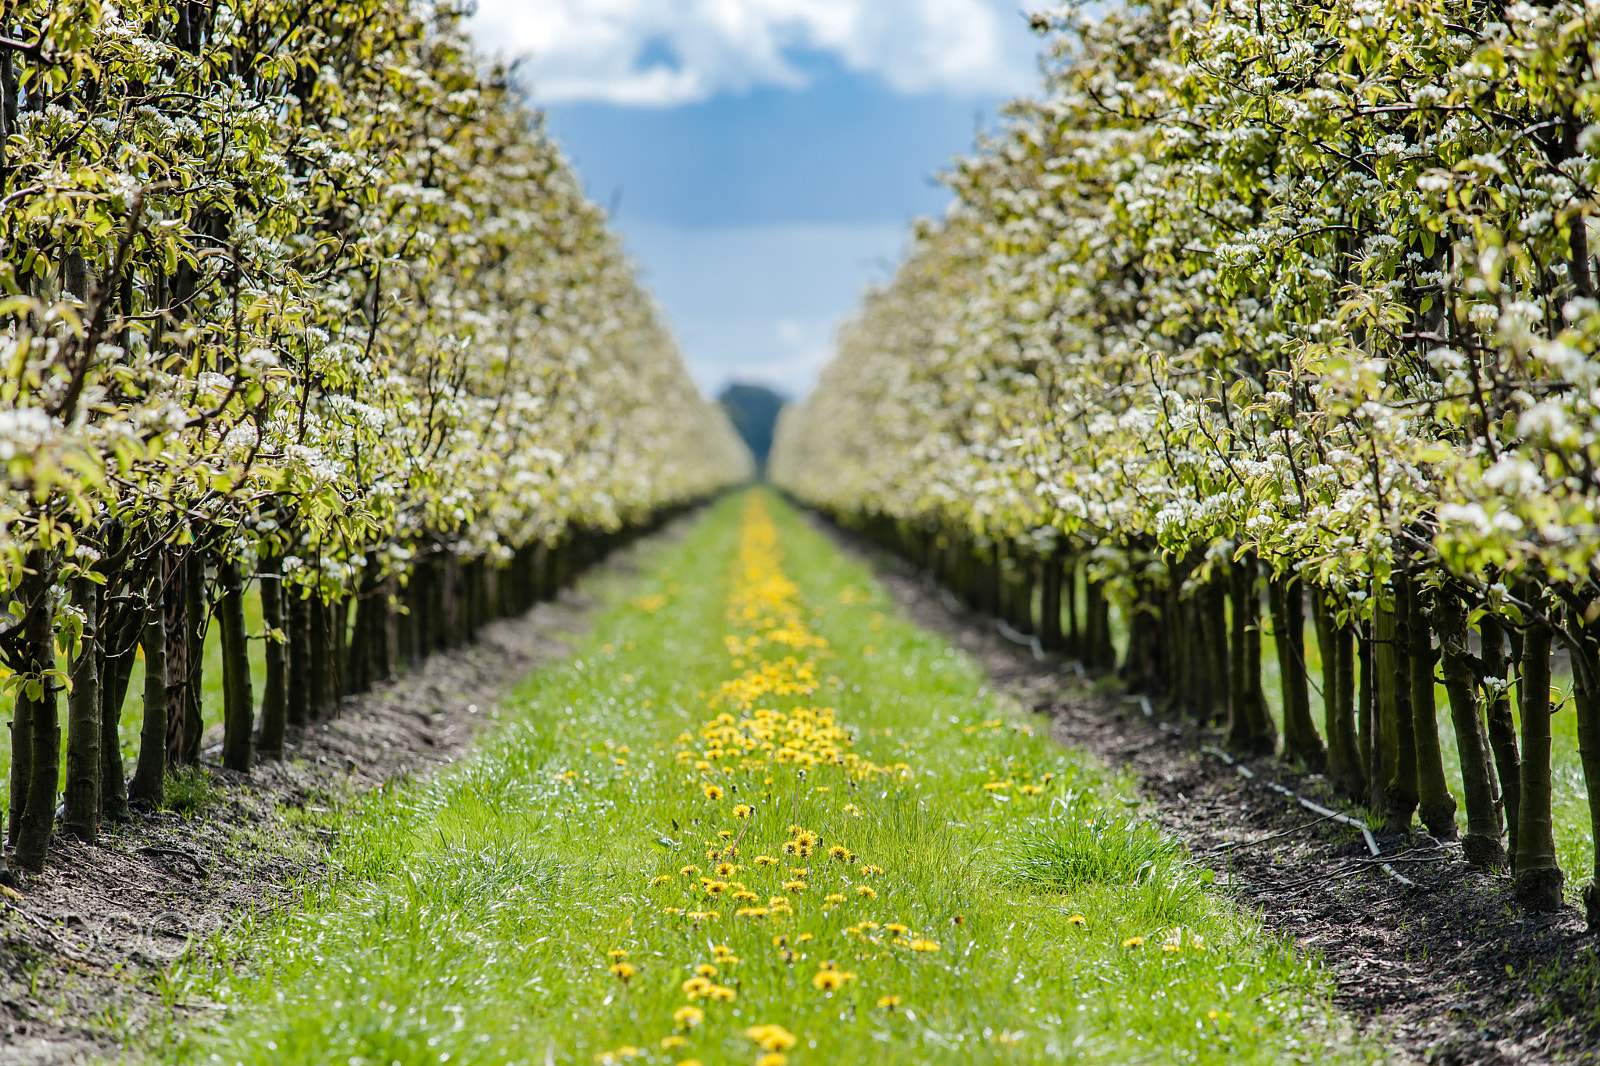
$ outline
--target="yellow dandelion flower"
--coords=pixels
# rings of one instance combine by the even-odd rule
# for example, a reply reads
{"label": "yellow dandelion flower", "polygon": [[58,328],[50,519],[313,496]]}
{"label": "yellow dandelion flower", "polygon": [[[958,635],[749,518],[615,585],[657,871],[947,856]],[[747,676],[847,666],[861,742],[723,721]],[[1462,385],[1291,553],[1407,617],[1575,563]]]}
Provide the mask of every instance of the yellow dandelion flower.
{"label": "yellow dandelion flower", "polygon": [[626,962],[617,962],[608,969],[612,975],[625,982],[637,972],[634,966]]}
{"label": "yellow dandelion flower", "polygon": [[855,974],[834,969],[824,969],[819,971],[812,977],[812,983],[815,988],[826,993],[832,993],[838,990],[848,981],[854,979]]}
{"label": "yellow dandelion flower", "polygon": [[683,1036],[674,1034],[664,1037],[660,1040],[659,1045],[663,1050],[669,1050],[686,1045],[687,1041]]}
{"label": "yellow dandelion flower", "polygon": [[789,855],[797,855],[799,852],[799,846],[793,841],[788,841],[783,844],[781,849],[784,854]]}
{"label": "yellow dandelion flower", "polygon": [[652,879],[649,883],[649,887],[653,888],[672,883],[673,879],[671,875],[663,874]]}
{"label": "yellow dandelion flower", "polygon": [[728,830],[720,830],[718,833],[719,838],[724,841],[732,840],[734,834]]}
{"label": "yellow dandelion flower", "polygon": [[725,862],[718,865],[716,872],[717,876],[721,878],[730,878],[744,868],[736,864],[728,862]]}
{"label": "yellow dandelion flower", "polygon": [[684,912],[682,908],[671,906],[666,906],[662,909],[664,913],[670,915],[682,915]]}
{"label": "yellow dandelion flower", "polygon": [[1043,790],[1040,786],[1032,784],[1026,784],[1020,787],[1020,791],[1025,795],[1032,796],[1040,794]]}
{"label": "yellow dandelion flower", "polygon": [[787,936],[782,934],[773,936],[772,941],[774,947],[782,948],[787,946],[788,940]]}
{"label": "yellow dandelion flower", "polygon": [[856,887],[855,891],[859,896],[869,899],[876,899],[878,895],[877,891],[870,886],[862,885]]}
{"label": "yellow dandelion flower", "polygon": [[1066,919],[1068,924],[1082,928],[1087,926],[1087,919],[1081,914],[1073,914]]}
{"label": "yellow dandelion flower", "polygon": [[692,865],[686,865],[678,871],[680,876],[689,877],[698,877],[702,872],[698,866]]}
{"label": "yellow dandelion flower", "polygon": [[708,963],[703,963],[695,966],[693,972],[698,976],[710,978],[716,976],[718,972],[716,965]]}
{"label": "yellow dandelion flower", "polygon": [[910,948],[915,951],[931,953],[940,951],[941,947],[939,943],[930,939],[922,938],[912,939],[910,944]]}
{"label": "yellow dandelion flower", "polygon": [[813,939],[813,934],[809,933],[800,933],[795,939],[796,944],[808,942]]}
{"label": "yellow dandelion flower", "polygon": [[714,910],[697,910],[687,912],[687,916],[696,923],[708,921],[714,921],[719,920],[720,916],[718,911]]}
{"label": "yellow dandelion flower", "polygon": [[736,992],[732,989],[725,986],[714,985],[706,993],[707,997],[713,1000],[720,1001],[733,1001],[736,997]]}
{"label": "yellow dandelion flower", "polygon": [[886,923],[883,928],[888,932],[897,936],[908,936],[911,931],[909,927],[899,923]]}
{"label": "yellow dandelion flower", "polygon": [[753,812],[753,807],[746,804],[740,804],[735,807],[733,811],[734,817],[740,819],[748,819]]}
{"label": "yellow dandelion flower", "polygon": [[829,849],[829,855],[834,859],[841,862],[847,862],[850,857],[850,853],[848,849],[842,845],[835,845]]}
{"label": "yellow dandelion flower", "polygon": [[1140,947],[1145,943],[1146,938],[1143,936],[1132,936],[1122,940],[1122,947],[1132,949]]}
{"label": "yellow dandelion flower", "polygon": [[620,960],[626,958],[629,954],[625,949],[615,948],[607,952],[607,956],[614,960]]}
{"label": "yellow dandelion flower", "polygon": [[792,894],[797,894],[805,892],[808,886],[805,882],[798,880],[792,880],[785,883],[783,887],[788,892]]}
{"label": "yellow dandelion flower", "polygon": [[703,977],[697,976],[684,981],[680,987],[683,993],[692,1001],[705,995],[712,986],[712,982]]}
{"label": "yellow dandelion flower", "polygon": [[808,877],[810,872],[808,867],[802,867],[798,868],[790,868],[789,872],[792,878],[802,879]]}
{"label": "yellow dandelion flower", "polygon": [[788,1059],[786,1055],[780,1052],[767,1052],[758,1057],[754,1066],[787,1066]]}
{"label": "yellow dandelion flower", "polygon": [[770,1052],[786,1051],[794,1047],[798,1039],[782,1026],[773,1024],[751,1026],[745,1030],[745,1035],[759,1046],[763,1051]]}
{"label": "yellow dandelion flower", "polygon": [[730,898],[737,902],[754,902],[759,901],[760,897],[755,893],[746,890],[743,890],[732,893]]}
{"label": "yellow dandelion flower", "polygon": [[727,945],[713,945],[712,948],[714,955],[720,957],[734,955],[733,949]]}
{"label": "yellow dandelion flower", "polygon": [[883,995],[877,1000],[876,1005],[879,1009],[887,1010],[891,1012],[898,1008],[902,1001],[902,997],[898,995]]}
{"label": "yellow dandelion flower", "polygon": [[723,790],[720,786],[710,783],[702,785],[702,790],[707,799],[714,801],[722,800],[724,794]]}
{"label": "yellow dandelion flower", "polygon": [[764,855],[758,855],[754,861],[756,865],[768,867],[781,865],[781,860],[776,858]]}
{"label": "yellow dandelion flower", "polygon": [[855,804],[848,804],[843,808],[843,812],[847,815],[855,817],[860,817],[862,813],[860,809]]}
{"label": "yellow dandelion flower", "polygon": [[745,907],[735,910],[735,917],[765,917],[770,913],[768,908],[756,906],[758,907]]}
{"label": "yellow dandelion flower", "polygon": [[884,870],[881,866],[871,865],[861,865],[860,870],[861,874],[868,877],[880,875],[884,874]]}
{"label": "yellow dandelion flower", "polygon": [[845,895],[835,893],[824,896],[824,903],[833,905],[842,904],[845,900]]}
{"label": "yellow dandelion flower", "polygon": [[724,882],[718,881],[705,881],[702,886],[707,895],[713,897],[719,896],[726,891],[728,886]]}
{"label": "yellow dandelion flower", "polygon": [[682,1029],[691,1029],[700,1025],[704,1019],[704,1012],[700,1008],[692,1006],[681,1006],[673,1012],[674,1025]]}

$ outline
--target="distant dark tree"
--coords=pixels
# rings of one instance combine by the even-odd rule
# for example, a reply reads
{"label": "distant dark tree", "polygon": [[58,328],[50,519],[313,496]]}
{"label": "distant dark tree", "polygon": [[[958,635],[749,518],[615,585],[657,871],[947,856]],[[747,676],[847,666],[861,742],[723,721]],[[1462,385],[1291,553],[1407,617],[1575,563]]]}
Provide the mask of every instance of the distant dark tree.
{"label": "distant dark tree", "polygon": [[718,402],[725,408],[732,423],[749,448],[760,468],[764,471],[773,436],[776,419],[786,400],[781,394],[763,386],[739,383],[732,383],[718,396]]}

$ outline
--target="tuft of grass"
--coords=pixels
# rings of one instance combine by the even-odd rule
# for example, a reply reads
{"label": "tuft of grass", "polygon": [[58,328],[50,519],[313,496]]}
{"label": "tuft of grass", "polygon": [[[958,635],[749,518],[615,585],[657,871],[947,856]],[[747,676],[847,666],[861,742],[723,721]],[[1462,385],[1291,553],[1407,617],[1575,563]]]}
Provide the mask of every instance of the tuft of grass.
{"label": "tuft of grass", "polygon": [[213,809],[222,802],[223,794],[208,770],[203,767],[193,766],[167,772],[164,784],[164,808],[188,817],[194,817]]}
{"label": "tuft of grass", "polygon": [[1185,863],[1183,846],[1148,822],[1133,821],[1121,815],[1078,816],[1069,806],[1063,815],[1029,824],[1019,835],[1002,865],[1003,876],[1012,882],[1054,892],[1068,892],[1087,884],[1136,885],[1154,876],[1175,873]]}

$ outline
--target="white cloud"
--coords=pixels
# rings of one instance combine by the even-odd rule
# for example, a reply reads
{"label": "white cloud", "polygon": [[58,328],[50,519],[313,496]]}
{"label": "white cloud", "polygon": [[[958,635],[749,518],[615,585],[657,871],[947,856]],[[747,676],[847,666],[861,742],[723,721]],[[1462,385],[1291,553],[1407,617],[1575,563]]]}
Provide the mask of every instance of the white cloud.
{"label": "white cloud", "polygon": [[795,59],[796,52],[826,52],[851,71],[876,75],[899,92],[1014,93],[1032,84],[1035,43],[1027,34],[1017,0],[480,0],[475,32],[481,44],[494,54],[528,59],[523,69],[541,102],[590,100],[637,106],[672,106],[763,85],[801,87],[807,78]]}

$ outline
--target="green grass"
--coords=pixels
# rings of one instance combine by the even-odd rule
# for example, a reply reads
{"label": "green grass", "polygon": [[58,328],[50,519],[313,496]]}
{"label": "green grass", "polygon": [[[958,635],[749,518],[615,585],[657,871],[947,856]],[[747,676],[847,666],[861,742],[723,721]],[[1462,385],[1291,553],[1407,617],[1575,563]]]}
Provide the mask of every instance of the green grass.
{"label": "green grass", "polygon": [[[687,539],[648,560],[638,585],[601,587],[611,605],[569,662],[536,673],[473,760],[429,782],[394,786],[322,819],[338,831],[332,880],[305,888],[301,906],[220,938],[167,978],[170,996],[220,1005],[216,1026],[169,1031],[161,1053],[171,1060],[255,1064],[338,1061],[356,1064],[683,1062],[755,1064],[761,1052],[744,1030],[776,1023],[797,1036],[790,1063],[1201,1062],[1359,1061],[1377,1056],[1344,1044],[1320,974],[1209,887],[1210,875],[1134,814],[1127,789],[1086,755],[1053,745],[1024,714],[986,696],[977,666],[934,636],[901,621],[868,574],[773,500],[787,574],[802,586],[810,627],[831,645],[817,657],[826,682],[811,702],[836,707],[854,753],[880,764],[907,763],[909,773],[854,781],[841,768],[777,766],[720,801],[701,793],[701,777],[674,757],[681,737],[718,712],[707,705],[730,669],[726,602],[742,497],[720,502]],[[885,870],[876,876],[818,853],[805,860],[811,882],[789,916],[737,917],[723,904],[716,922],[663,913],[663,905],[694,906],[679,867],[706,863],[722,829],[741,832],[741,860],[783,842],[793,821]],[[694,965],[713,965],[732,1002],[698,1002],[705,1022],[692,1030],[673,1020]],[[847,932],[861,921],[899,922],[940,949],[912,952]],[[759,868],[739,874],[765,898],[790,872]],[[831,994],[812,984],[825,963],[856,977]],[[612,948],[638,970],[625,982],[608,972]],[[755,809],[743,824],[728,813],[742,799]]]}

